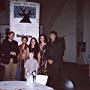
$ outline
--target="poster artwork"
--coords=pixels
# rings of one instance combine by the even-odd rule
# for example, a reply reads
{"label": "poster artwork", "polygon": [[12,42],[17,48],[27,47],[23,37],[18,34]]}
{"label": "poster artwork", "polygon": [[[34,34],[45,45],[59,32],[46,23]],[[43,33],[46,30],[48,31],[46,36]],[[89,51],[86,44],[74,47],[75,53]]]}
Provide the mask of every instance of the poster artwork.
{"label": "poster artwork", "polygon": [[27,36],[29,38],[28,43],[29,45],[31,37],[35,37],[37,40],[39,37],[39,18],[40,12],[39,14],[40,10],[40,5],[39,3],[31,2],[24,2],[16,1],[18,2],[14,1],[11,1],[10,4],[10,30],[15,32],[15,40],[17,40],[20,45],[21,43],[21,37],[23,36]]}
{"label": "poster artwork", "polygon": [[14,6],[14,18],[21,18],[23,19],[19,22],[24,23],[31,23],[30,18],[31,18],[35,19],[36,17],[36,7],[32,7],[20,6]]}

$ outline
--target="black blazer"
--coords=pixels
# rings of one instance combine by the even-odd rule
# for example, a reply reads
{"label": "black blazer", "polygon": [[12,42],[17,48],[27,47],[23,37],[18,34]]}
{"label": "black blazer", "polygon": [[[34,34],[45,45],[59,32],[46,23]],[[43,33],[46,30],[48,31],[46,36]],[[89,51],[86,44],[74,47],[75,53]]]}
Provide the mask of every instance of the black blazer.
{"label": "black blazer", "polygon": [[[17,56],[19,51],[18,44],[19,43],[13,40],[12,42],[7,41],[9,40],[8,39],[4,39],[6,40],[3,40],[1,47],[2,57],[2,62],[5,64],[9,64],[10,58],[13,58],[13,62],[15,63],[19,62],[17,60]],[[12,51],[16,52],[16,56],[14,56],[10,55],[10,52]]]}
{"label": "black blazer", "polygon": [[53,60],[54,63],[58,63],[61,62],[62,63],[63,62],[64,48],[63,44],[62,39],[57,39],[53,42],[50,41],[47,45],[46,53],[47,61],[49,59]]}

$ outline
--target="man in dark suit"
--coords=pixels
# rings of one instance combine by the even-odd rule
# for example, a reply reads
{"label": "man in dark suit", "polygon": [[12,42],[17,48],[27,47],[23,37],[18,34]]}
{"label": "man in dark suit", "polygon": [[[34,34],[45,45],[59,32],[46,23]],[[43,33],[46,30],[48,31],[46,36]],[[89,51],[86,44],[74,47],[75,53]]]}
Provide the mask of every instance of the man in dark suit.
{"label": "man in dark suit", "polygon": [[51,87],[52,85],[54,89],[57,90],[57,86],[59,83],[61,79],[61,71],[63,64],[63,56],[64,52],[63,54],[64,50],[62,39],[58,38],[57,37],[57,33],[55,31],[51,31],[53,32],[50,32],[50,40],[48,44],[47,45],[47,50],[46,51],[47,55],[46,53],[47,61],[47,72],[49,79],[48,79],[50,83]]}
{"label": "man in dark suit", "polygon": [[18,63],[17,59],[17,55],[19,51],[18,44],[14,39],[13,41],[14,37],[14,32],[10,31],[8,34],[8,38],[3,40],[1,49],[2,53],[2,61],[4,65],[5,69],[5,74],[4,78],[5,76],[4,80],[16,80],[16,75],[17,63]]}

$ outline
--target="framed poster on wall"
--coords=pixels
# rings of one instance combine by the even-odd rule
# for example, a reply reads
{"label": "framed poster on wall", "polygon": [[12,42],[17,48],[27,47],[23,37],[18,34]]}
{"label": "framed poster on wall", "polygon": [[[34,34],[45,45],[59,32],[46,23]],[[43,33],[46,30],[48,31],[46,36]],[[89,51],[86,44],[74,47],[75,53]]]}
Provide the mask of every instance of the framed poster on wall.
{"label": "framed poster on wall", "polygon": [[39,37],[39,18],[40,12],[39,14],[40,10],[40,4],[38,3],[33,2],[29,2],[25,1],[26,2],[19,1],[15,1],[11,0],[10,5],[10,27],[11,31],[14,31],[15,33],[15,40],[17,40],[20,45],[21,41],[21,37],[23,36],[27,36],[29,39],[28,44],[29,44],[31,37],[35,37],[37,40]]}

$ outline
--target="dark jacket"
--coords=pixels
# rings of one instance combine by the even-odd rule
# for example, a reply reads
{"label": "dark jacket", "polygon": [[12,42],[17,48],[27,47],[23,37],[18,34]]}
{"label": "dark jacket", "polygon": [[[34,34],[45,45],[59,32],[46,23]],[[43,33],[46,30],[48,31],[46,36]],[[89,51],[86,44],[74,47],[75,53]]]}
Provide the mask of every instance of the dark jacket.
{"label": "dark jacket", "polygon": [[[15,63],[19,62],[17,60],[17,56],[19,51],[18,44],[19,43],[13,40],[12,42],[7,41],[9,40],[8,39],[4,39],[6,40],[3,40],[1,48],[2,54],[2,62],[5,64],[9,64],[10,58],[13,58],[13,62]],[[12,51],[16,52],[16,56],[10,55],[10,52]]]}
{"label": "dark jacket", "polygon": [[53,42],[50,41],[47,45],[47,48],[46,53],[47,61],[49,59],[53,60],[53,63],[62,63],[63,62],[63,58],[64,50],[62,39],[57,39]]}

